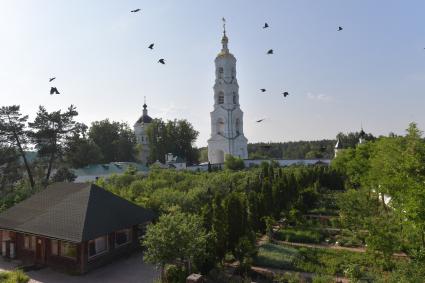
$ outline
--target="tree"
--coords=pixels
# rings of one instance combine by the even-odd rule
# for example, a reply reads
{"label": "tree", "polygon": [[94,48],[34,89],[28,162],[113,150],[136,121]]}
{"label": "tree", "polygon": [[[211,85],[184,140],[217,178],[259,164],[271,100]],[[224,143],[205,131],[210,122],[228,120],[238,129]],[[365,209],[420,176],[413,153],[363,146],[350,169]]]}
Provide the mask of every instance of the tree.
{"label": "tree", "polygon": [[195,259],[199,259],[205,256],[208,235],[203,227],[202,218],[196,215],[183,213],[178,211],[171,214],[166,214],[161,216],[156,224],[149,225],[144,239],[143,244],[147,249],[143,257],[147,262],[160,265],[162,270],[166,263],[173,263],[186,264],[190,273],[191,267]]}
{"label": "tree", "polygon": [[256,256],[257,252],[257,249],[255,243],[255,235],[254,233],[252,237],[242,236],[239,240],[235,248],[234,254],[235,258],[239,261],[239,268],[241,272],[244,276],[247,276],[248,272],[250,269],[254,260],[252,259]]}
{"label": "tree", "polygon": [[7,193],[11,189],[12,189],[14,184],[22,178],[20,170],[19,156],[14,147],[0,145],[0,195]]}
{"label": "tree", "polygon": [[39,157],[47,159],[47,170],[45,178],[45,184],[49,181],[54,162],[62,157],[65,145],[68,138],[73,135],[76,129],[76,123],[74,119],[78,114],[75,106],[71,105],[64,114],[60,110],[49,113],[43,106],[39,106],[39,110],[34,121],[28,125],[34,130],[31,134],[32,139],[38,151]]}
{"label": "tree", "polygon": [[226,169],[233,170],[235,171],[244,169],[245,167],[243,159],[239,158],[240,157],[235,157],[229,154],[226,156],[224,165]]}
{"label": "tree", "polygon": [[93,122],[88,132],[89,139],[94,142],[100,150],[101,156],[100,161],[104,163],[126,161],[134,161],[136,152],[136,139],[134,133],[126,123],[121,123],[105,119],[105,120]]}
{"label": "tree", "polygon": [[16,105],[11,106],[4,106],[0,108],[0,143],[7,144],[15,148],[23,160],[30,184],[32,191],[35,187],[35,183],[31,169],[25,153],[28,143],[28,136],[29,132],[26,128],[26,123],[28,119],[28,115],[24,116],[20,113],[20,106]]}
{"label": "tree", "polygon": [[239,194],[234,192],[229,195],[225,200],[226,222],[227,222],[226,226],[228,231],[227,234],[227,243],[229,251],[234,251],[237,244],[238,244],[239,240],[246,232],[248,228],[247,225],[247,215],[246,202],[244,198]]}
{"label": "tree", "polygon": [[187,120],[176,120],[164,122],[162,119],[154,119],[149,125],[147,132],[149,143],[149,162],[152,163],[158,160],[165,163],[165,156],[167,153],[171,153],[175,155],[186,159],[187,163],[192,164],[197,163],[199,158],[199,151],[193,146],[199,134]]}
{"label": "tree", "polygon": [[71,171],[67,168],[65,167],[61,167],[63,168],[59,168],[53,176],[52,179],[53,182],[73,182],[76,178],[77,176]]}
{"label": "tree", "polygon": [[70,166],[74,168],[80,168],[92,164],[96,164],[101,163],[103,158],[100,147],[90,139],[86,136],[87,126],[83,124],[79,124],[78,129],[73,136],[69,138],[66,144],[64,158],[66,163]]}

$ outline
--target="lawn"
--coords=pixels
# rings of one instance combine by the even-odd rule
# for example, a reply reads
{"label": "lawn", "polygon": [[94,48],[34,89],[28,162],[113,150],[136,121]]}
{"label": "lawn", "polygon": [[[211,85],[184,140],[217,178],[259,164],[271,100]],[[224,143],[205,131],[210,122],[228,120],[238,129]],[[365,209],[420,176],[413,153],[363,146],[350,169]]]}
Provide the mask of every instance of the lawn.
{"label": "lawn", "polygon": [[260,246],[259,251],[254,264],[259,266],[277,268],[297,271],[312,272],[310,273],[333,275],[343,275],[345,270],[350,267],[356,266],[364,273],[380,274],[381,270],[372,257],[364,253],[359,253],[347,251],[326,249],[319,249],[299,247],[290,247],[283,244],[277,244],[267,243]]}

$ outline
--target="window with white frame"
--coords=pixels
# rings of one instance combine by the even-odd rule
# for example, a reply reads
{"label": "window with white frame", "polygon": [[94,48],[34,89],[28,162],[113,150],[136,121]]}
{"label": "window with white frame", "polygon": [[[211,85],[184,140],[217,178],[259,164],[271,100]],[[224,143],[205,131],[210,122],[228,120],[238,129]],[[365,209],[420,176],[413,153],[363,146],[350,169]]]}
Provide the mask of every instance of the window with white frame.
{"label": "window with white frame", "polygon": [[88,250],[89,258],[91,258],[104,253],[108,251],[108,237],[106,236],[102,236],[92,240],[90,240],[88,244]]}
{"label": "window with white frame", "polygon": [[33,251],[35,250],[36,240],[35,236],[28,235],[24,235],[24,249]]}
{"label": "window with white frame", "polygon": [[131,229],[124,229],[115,232],[115,246],[119,246],[124,245],[130,242],[131,240]]}
{"label": "window with white frame", "polygon": [[59,248],[58,240],[52,240],[50,241],[51,245],[51,254],[54,255],[59,255],[59,250],[58,246]]}

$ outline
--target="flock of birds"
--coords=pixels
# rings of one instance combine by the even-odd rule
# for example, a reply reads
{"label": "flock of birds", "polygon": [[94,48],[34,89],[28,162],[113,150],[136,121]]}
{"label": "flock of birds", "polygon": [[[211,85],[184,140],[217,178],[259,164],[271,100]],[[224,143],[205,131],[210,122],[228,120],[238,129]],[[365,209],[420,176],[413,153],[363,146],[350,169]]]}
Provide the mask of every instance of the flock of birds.
{"label": "flock of birds", "polygon": [[[56,94],[60,94],[60,93],[56,87],[52,86],[50,90],[50,95]],[[158,63],[165,65],[165,59],[163,58],[158,59]],[[268,55],[272,55],[274,54],[274,50],[273,49],[269,49],[266,54]],[[130,11],[132,13],[137,13],[141,11],[142,10],[138,8]],[[265,22],[263,27],[261,28],[266,29],[270,27],[268,23],[266,22]],[[147,47],[152,50],[153,50],[155,45],[156,44],[152,43]],[[285,99],[288,95],[289,97],[289,92],[285,91],[282,94]],[[263,118],[255,121],[258,123],[262,123],[265,119],[266,118]],[[267,91],[264,87],[259,90],[263,93]],[[344,27],[339,26],[337,30],[338,31],[342,31]],[[51,77],[53,78],[49,78],[49,82],[51,82],[57,78],[55,77]],[[224,17],[222,21],[225,21]]]}
{"label": "flock of birds", "polygon": [[[268,55],[272,55],[274,54],[274,50],[273,49],[269,49],[266,53]],[[268,23],[266,21],[262,29],[270,28],[268,27],[270,27]],[[282,94],[285,99],[289,94],[289,92],[285,91]],[[260,119],[255,121],[258,123],[260,123],[264,121],[266,119],[264,118]],[[260,90],[263,94],[264,93],[267,91],[265,88],[261,88]],[[342,31],[343,29],[343,27],[339,26],[337,30],[338,31]],[[224,21],[224,18],[223,19]]]}
{"label": "flock of birds", "polygon": [[[56,87],[52,86],[50,90],[50,95],[56,94],[60,94],[60,93]],[[158,61],[158,63],[165,65],[165,60],[164,58],[160,58]],[[142,10],[138,8],[130,11],[132,13],[137,13],[141,11]],[[149,44],[148,48],[152,50],[154,49],[154,43],[150,43],[152,44]],[[55,77],[51,77],[53,78],[49,78],[49,82],[51,82],[57,78]]]}

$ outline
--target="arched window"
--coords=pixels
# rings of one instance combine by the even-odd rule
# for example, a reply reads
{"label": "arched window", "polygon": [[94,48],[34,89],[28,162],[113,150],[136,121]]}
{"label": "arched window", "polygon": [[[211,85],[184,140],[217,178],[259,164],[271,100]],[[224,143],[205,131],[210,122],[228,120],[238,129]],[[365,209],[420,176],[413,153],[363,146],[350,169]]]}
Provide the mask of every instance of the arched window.
{"label": "arched window", "polygon": [[218,117],[216,126],[217,130],[217,134],[223,135],[224,133],[224,120],[223,118],[219,118]]}
{"label": "arched window", "polygon": [[232,68],[232,72],[231,75],[232,79],[234,79],[236,75],[236,71],[235,68]]}
{"label": "arched window", "polygon": [[237,97],[235,92],[233,92],[233,104],[237,104]]}
{"label": "arched window", "polygon": [[221,67],[219,67],[218,72],[218,78],[221,78],[219,79],[223,78],[224,69]]}
{"label": "arched window", "polygon": [[219,92],[218,99],[218,104],[224,104],[224,93],[223,92]]}
{"label": "arched window", "polygon": [[239,135],[240,133],[240,120],[238,117],[235,122],[235,126],[236,134]]}

